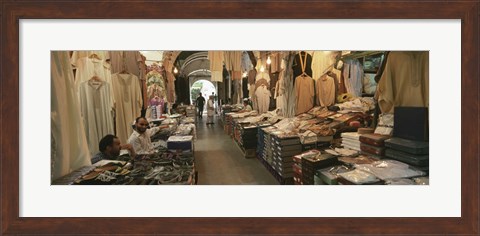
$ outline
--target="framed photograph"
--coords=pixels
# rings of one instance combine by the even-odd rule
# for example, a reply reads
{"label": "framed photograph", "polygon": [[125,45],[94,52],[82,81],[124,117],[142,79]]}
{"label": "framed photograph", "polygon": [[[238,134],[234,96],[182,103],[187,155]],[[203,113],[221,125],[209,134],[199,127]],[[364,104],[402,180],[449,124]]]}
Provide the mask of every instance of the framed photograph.
{"label": "framed photograph", "polygon": [[[479,235],[479,100],[479,27],[480,3],[476,0],[454,1],[318,1],[144,1],[140,0],[120,1],[18,1],[2,1],[1,48],[1,133],[1,233],[6,235],[29,234],[169,234],[342,234],[347,235],[378,234],[422,235],[426,234]],[[157,188],[130,186],[126,188],[98,188],[94,186],[55,186],[50,184],[49,158],[34,150],[50,150],[49,128],[50,110],[50,51],[77,50],[237,50],[430,50],[431,104],[433,128],[430,134],[432,146],[436,154],[432,156],[433,167],[429,186],[400,186],[384,189],[375,187],[345,186],[338,188],[307,186],[301,189],[292,187],[196,186],[189,188],[174,186]],[[373,74],[378,68],[378,58],[370,57],[363,59]],[[284,45],[292,37],[299,40]],[[219,37],[228,42],[217,43]]]}

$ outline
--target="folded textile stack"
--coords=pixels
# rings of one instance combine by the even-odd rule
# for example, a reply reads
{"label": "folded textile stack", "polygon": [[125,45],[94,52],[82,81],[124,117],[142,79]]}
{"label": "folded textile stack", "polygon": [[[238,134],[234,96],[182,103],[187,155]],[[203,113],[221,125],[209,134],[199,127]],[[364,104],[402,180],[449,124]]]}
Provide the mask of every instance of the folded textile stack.
{"label": "folded textile stack", "polygon": [[342,145],[343,147],[358,151],[360,151],[361,150],[360,145],[360,134],[359,134],[356,132],[347,132],[341,134],[342,140]]}
{"label": "folded textile stack", "polygon": [[295,155],[293,158],[294,163],[293,164],[293,174],[294,184],[297,185],[303,185],[302,166],[302,156],[301,154],[299,155]]}
{"label": "folded textile stack", "polygon": [[428,170],[429,162],[429,143],[427,142],[411,140],[393,137],[384,141],[387,148],[385,154],[387,157],[409,164],[418,168],[422,170]]}
{"label": "folded textile stack", "polygon": [[384,141],[392,136],[377,134],[363,134],[361,135],[360,136],[360,141],[361,143],[360,148],[362,152],[362,154],[368,155],[374,157],[378,159],[383,159],[385,156],[385,145]]}
{"label": "folded textile stack", "polygon": [[171,151],[176,152],[174,151],[180,150],[184,152],[192,152],[193,154],[194,149],[193,140],[193,136],[188,135],[190,136],[170,136],[167,141],[167,148]]}
{"label": "folded textile stack", "polygon": [[330,167],[335,165],[339,162],[336,157],[330,154],[326,153],[322,153],[318,150],[311,150],[301,154],[302,162],[302,180],[304,185],[314,185],[314,177],[317,170],[323,168]]}
{"label": "folded textile stack", "polygon": [[288,136],[281,132],[272,132],[271,139],[271,146],[273,150],[272,156],[273,158],[271,165],[277,172],[278,174],[284,178],[289,178],[293,177],[293,156],[298,154],[302,152],[302,147],[299,136]]}

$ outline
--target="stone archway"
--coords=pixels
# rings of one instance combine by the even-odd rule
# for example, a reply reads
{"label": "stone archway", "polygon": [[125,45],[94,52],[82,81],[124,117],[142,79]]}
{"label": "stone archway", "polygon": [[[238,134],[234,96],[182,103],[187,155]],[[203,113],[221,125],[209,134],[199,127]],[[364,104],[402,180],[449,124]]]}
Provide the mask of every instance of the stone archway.
{"label": "stone archway", "polygon": [[209,80],[205,79],[199,79],[192,83],[190,87],[190,100],[192,104],[196,104],[195,103],[196,98],[197,100],[198,94],[202,94],[206,101],[212,93],[213,92],[216,96],[217,94],[217,89],[215,85]]}

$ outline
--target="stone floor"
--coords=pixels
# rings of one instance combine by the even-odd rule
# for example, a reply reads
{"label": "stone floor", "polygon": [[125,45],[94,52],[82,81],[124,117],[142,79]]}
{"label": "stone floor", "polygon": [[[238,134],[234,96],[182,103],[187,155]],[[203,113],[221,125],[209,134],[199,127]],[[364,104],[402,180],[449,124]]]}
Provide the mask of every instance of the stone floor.
{"label": "stone floor", "polygon": [[195,154],[195,161],[198,174],[198,185],[279,185],[275,179],[262,164],[257,158],[245,159],[240,149],[232,138],[224,132],[222,123],[216,116],[214,125],[206,125],[206,116],[204,115],[203,119],[197,119],[197,139],[194,144]]}

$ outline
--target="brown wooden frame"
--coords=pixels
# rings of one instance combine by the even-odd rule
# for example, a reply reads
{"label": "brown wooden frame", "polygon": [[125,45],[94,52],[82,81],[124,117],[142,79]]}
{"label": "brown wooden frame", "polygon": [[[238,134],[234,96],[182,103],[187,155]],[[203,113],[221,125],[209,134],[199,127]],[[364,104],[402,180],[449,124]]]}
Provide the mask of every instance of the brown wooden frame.
{"label": "brown wooden frame", "polygon": [[[1,234],[8,234],[147,234],[172,234],[176,233],[195,234],[377,234],[454,234],[479,235],[479,96],[479,8],[480,4],[478,0],[450,1],[437,0],[429,1],[416,0],[392,1],[309,1],[250,1],[241,5],[243,1],[176,1],[160,2],[131,0],[114,2],[106,0],[96,1],[61,0],[25,0],[21,1],[5,0],[1,3],[1,90],[0,140],[1,145]],[[462,62],[461,67],[461,128],[461,181],[461,217],[429,218],[273,218],[25,218],[19,217],[19,99],[19,19],[153,19],[157,18],[178,19],[308,19],[461,19]]]}

